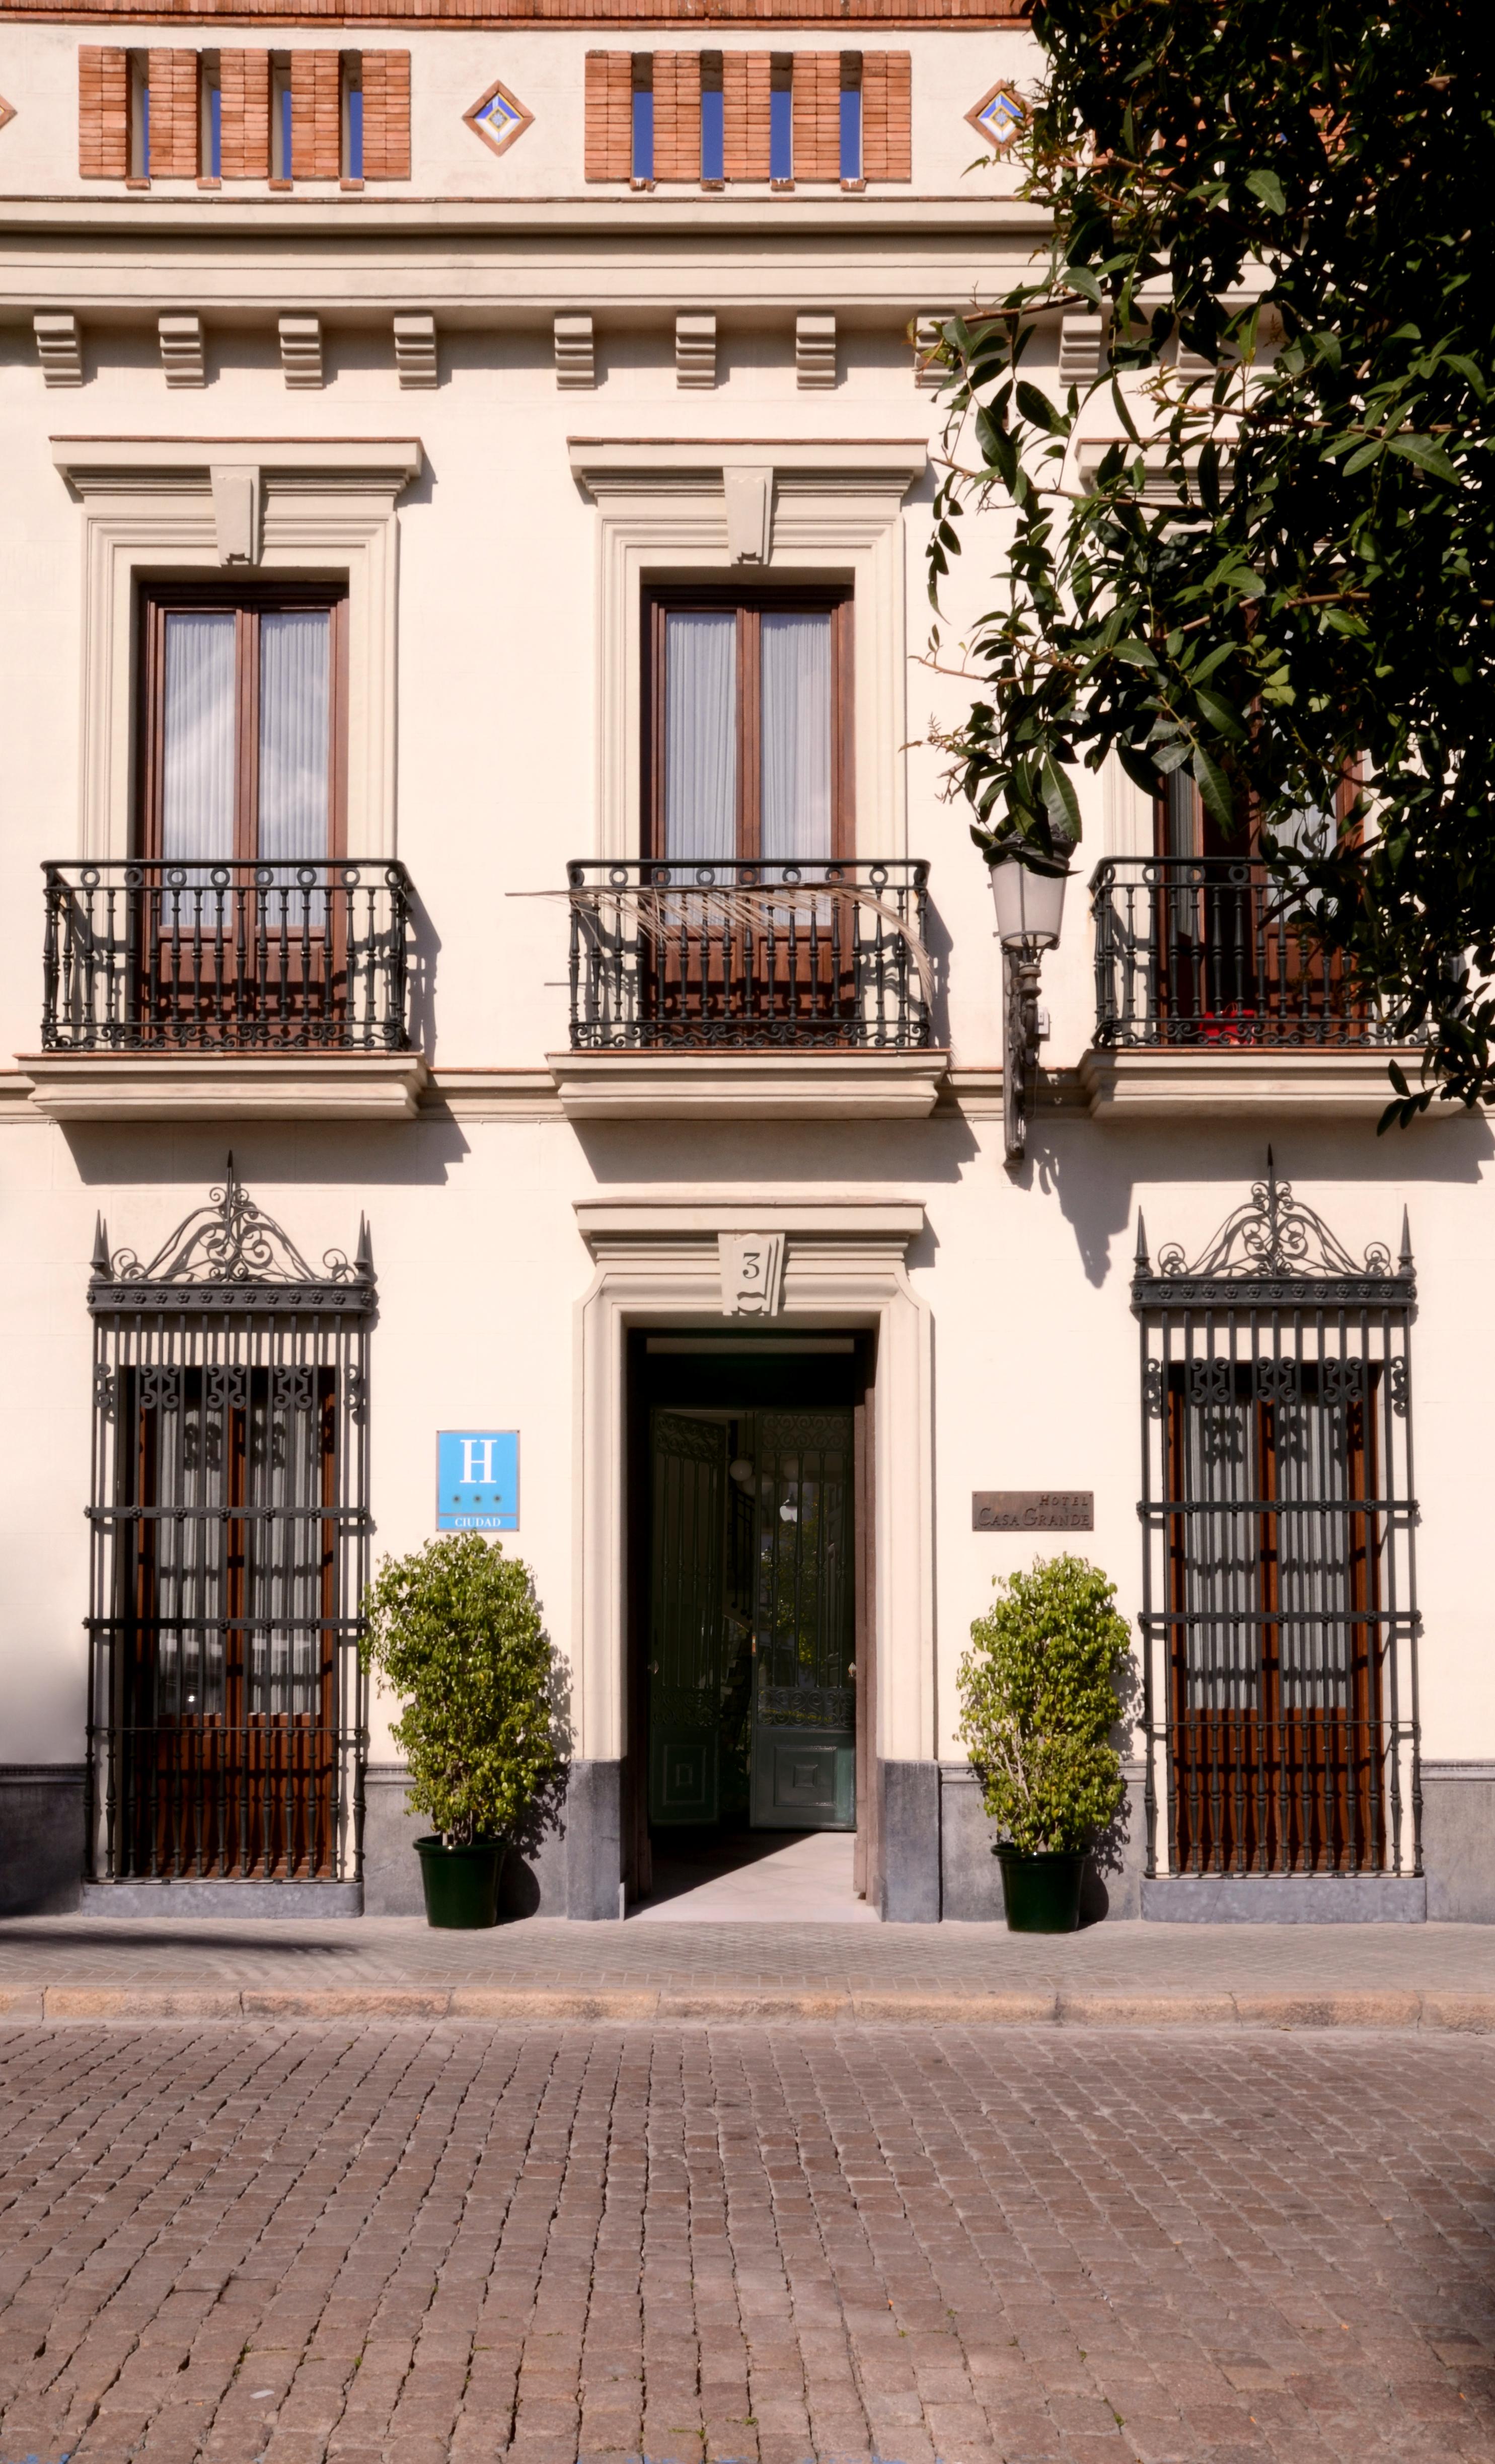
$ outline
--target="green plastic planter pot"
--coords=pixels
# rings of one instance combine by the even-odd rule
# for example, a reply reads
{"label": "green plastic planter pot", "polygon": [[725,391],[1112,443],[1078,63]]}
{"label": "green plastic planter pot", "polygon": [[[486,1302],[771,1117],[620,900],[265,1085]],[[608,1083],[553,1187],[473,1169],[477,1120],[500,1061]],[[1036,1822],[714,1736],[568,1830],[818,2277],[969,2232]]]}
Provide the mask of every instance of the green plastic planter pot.
{"label": "green plastic planter pot", "polygon": [[493,1928],[497,1923],[497,1897],[506,1843],[492,1840],[448,1848],[437,1834],[417,1838],[414,1845],[420,1859],[427,1920],[429,1926],[455,1929]]}
{"label": "green plastic planter pot", "polygon": [[1027,1856],[1009,1846],[999,1845],[995,1852],[1000,1864],[1007,1928],[1017,1932],[1053,1934],[1074,1931],[1079,1927],[1081,1888],[1087,1852],[1052,1852]]}

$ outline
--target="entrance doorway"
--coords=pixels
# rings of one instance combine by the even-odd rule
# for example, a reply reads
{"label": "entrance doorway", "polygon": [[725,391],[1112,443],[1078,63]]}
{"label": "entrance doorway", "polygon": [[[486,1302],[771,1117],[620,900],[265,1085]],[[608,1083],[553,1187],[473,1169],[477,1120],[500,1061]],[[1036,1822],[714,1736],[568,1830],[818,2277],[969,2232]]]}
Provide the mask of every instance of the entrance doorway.
{"label": "entrance doorway", "polygon": [[856,1333],[704,1332],[637,1331],[630,1338],[631,1722],[627,1770],[629,1897],[683,1888],[693,1866],[706,1876],[761,1860],[766,1877],[793,1836],[846,1834],[849,1857],[826,1848],[826,1873],[846,1871],[848,1897],[866,1884],[866,1842],[858,1816],[868,1792],[870,1639],[868,1609],[869,1338]]}

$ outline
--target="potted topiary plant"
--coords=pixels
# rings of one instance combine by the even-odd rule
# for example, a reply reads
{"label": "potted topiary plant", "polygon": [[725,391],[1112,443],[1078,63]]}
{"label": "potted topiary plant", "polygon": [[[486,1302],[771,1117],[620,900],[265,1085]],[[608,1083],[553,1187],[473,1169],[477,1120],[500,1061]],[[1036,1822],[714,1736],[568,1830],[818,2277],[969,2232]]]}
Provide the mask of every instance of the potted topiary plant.
{"label": "potted topiary plant", "polygon": [[553,1660],[527,1567],[474,1530],[438,1538],[401,1559],[385,1559],[364,1599],[363,1661],[407,1705],[390,1733],[408,1762],[408,1810],[428,1816],[435,1831],[416,1839],[428,1923],[442,1927],[488,1927],[497,1923],[497,1896],[504,1858],[519,1825],[560,1776],[552,1702]]}
{"label": "potted topiary plant", "polygon": [[1114,1607],[1114,1586],[1088,1562],[1067,1553],[994,1582],[1002,1597],[971,1626],[972,1645],[957,1672],[962,1716],[958,1733],[981,1780],[986,1810],[1001,1828],[993,1851],[1000,1860],[1007,1925],[1013,1930],[1058,1933],[1077,1928],[1085,1856],[1120,1806],[1123,1789],[1119,1756],[1109,1738],[1119,1713],[1118,1683],[1131,1647],[1130,1628]]}

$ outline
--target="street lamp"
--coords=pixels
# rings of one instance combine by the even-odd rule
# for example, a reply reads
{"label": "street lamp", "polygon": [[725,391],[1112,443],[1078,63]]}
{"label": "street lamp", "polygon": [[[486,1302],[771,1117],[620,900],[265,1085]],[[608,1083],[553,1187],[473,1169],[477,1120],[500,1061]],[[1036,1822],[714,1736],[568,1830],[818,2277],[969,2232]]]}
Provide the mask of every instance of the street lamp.
{"label": "street lamp", "polygon": [[1055,947],[1060,939],[1070,846],[1056,839],[1052,857],[1020,840],[997,845],[988,858],[998,933],[1003,951],[1004,987],[1003,1105],[1006,1162],[1020,1163],[1024,1155],[1027,1117],[1035,1089],[1039,1043],[1047,1035],[1047,1021],[1038,1002],[1042,954]]}

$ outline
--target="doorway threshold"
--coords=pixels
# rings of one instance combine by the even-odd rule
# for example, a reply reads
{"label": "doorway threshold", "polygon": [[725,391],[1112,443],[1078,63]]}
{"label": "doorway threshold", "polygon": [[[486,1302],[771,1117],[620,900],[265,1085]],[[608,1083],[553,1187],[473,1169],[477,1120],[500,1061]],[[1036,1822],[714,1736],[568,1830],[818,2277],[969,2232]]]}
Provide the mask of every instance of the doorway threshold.
{"label": "doorway threshold", "polygon": [[[722,1865],[671,1860],[667,1841],[656,1833],[653,1843],[655,1886],[651,1897],[627,1909],[628,1922],[878,1924],[876,1912],[853,1888],[854,1836],[849,1833],[820,1832],[804,1834],[751,1834],[752,1854],[742,1862],[740,1842],[723,1842]],[[728,1862],[736,1846],[739,1861]]]}

